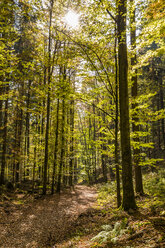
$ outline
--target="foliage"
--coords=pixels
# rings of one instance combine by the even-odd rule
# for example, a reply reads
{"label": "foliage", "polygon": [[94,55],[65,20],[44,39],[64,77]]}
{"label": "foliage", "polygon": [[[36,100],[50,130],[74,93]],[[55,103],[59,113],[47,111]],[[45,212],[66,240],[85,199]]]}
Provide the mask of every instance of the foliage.
{"label": "foliage", "polygon": [[144,186],[146,190],[146,192],[153,196],[156,196],[162,198],[164,197],[165,187],[165,170],[163,169],[161,169],[157,172],[153,172],[146,176],[144,182]]}
{"label": "foliage", "polygon": [[110,202],[110,199],[111,201],[113,197],[114,199],[114,195],[116,191],[116,187],[115,182],[114,182],[109,183],[108,181],[108,183],[101,185],[98,187],[98,204],[102,206],[109,202]]}
{"label": "foliage", "polygon": [[125,218],[120,222],[116,222],[113,229],[111,225],[106,225],[102,226],[103,232],[102,230],[99,234],[92,238],[92,241],[97,241],[101,243],[105,243],[111,241],[112,243],[116,243],[121,236],[128,232],[128,226],[126,229],[127,223],[127,219]]}

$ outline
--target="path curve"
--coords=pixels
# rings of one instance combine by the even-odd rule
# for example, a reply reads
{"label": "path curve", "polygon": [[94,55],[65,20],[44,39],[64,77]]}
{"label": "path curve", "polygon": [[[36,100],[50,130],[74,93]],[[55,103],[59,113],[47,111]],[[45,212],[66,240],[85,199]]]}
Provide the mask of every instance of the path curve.
{"label": "path curve", "polygon": [[52,240],[56,243],[64,239],[66,234],[68,230],[72,228],[72,225],[79,215],[84,212],[88,209],[92,207],[96,201],[97,194],[95,188],[79,185],[74,188],[74,190],[63,193],[60,196],[56,194],[52,196],[46,196],[40,199],[36,200],[32,203],[26,206],[26,204],[20,207],[14,211],[6,211],[3,215],[3,220],[0,220],[0,248],[34,248],[49,247]]}

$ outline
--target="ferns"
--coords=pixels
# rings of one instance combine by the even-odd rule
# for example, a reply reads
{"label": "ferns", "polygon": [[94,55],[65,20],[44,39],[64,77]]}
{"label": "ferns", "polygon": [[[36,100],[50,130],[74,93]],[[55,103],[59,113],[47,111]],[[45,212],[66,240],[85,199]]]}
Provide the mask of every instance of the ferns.
{"label": "ferns", "polygon": [[96,236],[92,238],[92,241],[96,241],[100,243],[105,243],[109,241],[116,243],[120,237],[124,234],[128,232],[128,226],[126,229],[127,223],[127,218],[126,218],[120,222],[116,222],[114,226],[114,228],[110,225],[103,225],[102,227],[103,231],[102,231],[96,235]]}

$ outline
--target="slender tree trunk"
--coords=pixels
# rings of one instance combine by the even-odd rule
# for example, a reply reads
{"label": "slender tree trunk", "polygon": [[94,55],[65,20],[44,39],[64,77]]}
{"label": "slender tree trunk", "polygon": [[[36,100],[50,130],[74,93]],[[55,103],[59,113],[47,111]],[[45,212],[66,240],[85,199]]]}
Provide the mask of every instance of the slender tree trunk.
{"label": "slender tree trunk", "polygon": [[[27,108],[26,111],[26,122],[25,137],[25,153],[26,157],[25,161],[25,165],[27,168],[27,164],[28,166],[29,167],[29,158],[30,142],[30,114],[29,110],[30,104],[30,94],[31,84],[31,80],[29,80],[28,85],[28,90],[27,94],[26,107]],[[25,167],[24,170],[24,176],[25,174],[24,179],[26,176],[26,169]],[[28,167],[28,169],[29,171],[29,168]]]}
{"label": "slender tree trunk", "polygon": [[90,178],[89,168],[90,168],[89,156],[88,152],[87,141],[85,131],[83,129],[83,124],[82,122],[80,112],[79,114],[80,123],[79,127],[80,125],[79,129],[82,134],[82,135],[84,139],[84,147],[85,145],[84,152],[84,157],[85,157],[83,162],[85,165],[85,170],[88,177],[89,184],[91,179]]}
{"label": "slender tree trunk", "polygon": [[[102,168],[103,178],[104,182],[107,182],[107,168],[106,159],[106,155],[103,153],[101,154]],[[103,152],[106,150],[106,146],[104,144],[102,147]]]}
{"label": "slender tree trunk", "polygon": [[[15,161],[15,182],[16,184],[19,183],[21,174],[20,175],[21,164],[22,162],[21,157],[22,145],[21,147],[22,142],[22,138],[23,124],[23,105],[22,100],[24,96],[24,84],[23,81],[20,85],[19,94],[18,102],[16,112],[17,110],[16,117],[16,130],[15,139],[16,137],[15,144],[15,154],[16,152]],[[22,73],[22,67],[20,64],[20,70]]]}
{"label": "slender tree trunk", "polygon": [[15,173],[15,182],[18,183],[20,179],[20,172],[21,156],[21,144],[22,136],[23,120],[23,112],[22,108],[20,109],[18,109],[17,116],[18,120],[17,122],[17,126],[16,131],[17,129],[16,138],[16,156]]}
{"label": "slender tree trunk", "polygon": [[65,152],[64,147],[65,139],[64,134],[65,118],[65,101],[63,98],[62,105],[62,116],[61,131],[61,153],[60,158],[59,171],[58,175],[57,188],[56,192],[60,193],[61,189],[61,184],[62,172],[64,157]]}
{"label": "slender tree trunk", "polygon": [[50,97],[51,85],[50,87],[51,81],[51,34],[52,20],[53,4],[53,0],[51,0],[50,12],[49,27],[49,36],[48,53],[48,57],[49,55],[48,62],[48,85],[47,102],[47,108],[46,125],[45,142],[45,154],[44,163],[43,180],[43,193],[45,196],[46,192],[47,188],[46,189],[47,181],[48,164],[49,148],[49,138],[50,114],[50,101],[51,101]]}
{"label": "slender tree trunk", "polygon": [[[2,139],[2,135],[3,131],[2,133],[3,125],[3,105],[4,101],[2,99],[3,94],[4,90],[4,87],[0,85],[0,139]],[[4,80],[2,79],[4,78],[0,78],[0,81]],[[0,152],[1,150],[1,143],[0,145]]]}
{"label": "slender tree trunk", "polygon": [[[3,137],[2,135],[3,139],[2,152],[2,159],[1,172],[0,181],[0,185],[3,185],[5,182],[5,176],[6,160],[6,156],[7,140],[7,132],[8,116],[8,95],[7,98],[5,101],[5,107],[4,122]],[[8,94],[9,90],[9,86],[6,86],[5,94]]]}
{"label": "slender tree trunk", "polygon": [[[40,143],[42,148],[41,153],[41,164],[39,168],[40,174],[40,178],[44,179],[43,178],[44,162],[43,156],[44,150],[44,136],[45,120],[45,110],[46,100],[44,96],[42,104],[43,109],[41,117],[41,136]],[[44,89],[45,89],[47,78],[47,69],[46,65],[44,65],[44,70],[43,81]],[[44,36],[44,54],[45,62],[46,64],[46,49],[47,51],[46,43],[46,39]]]}
{"label": "slender tree trunk", "polygon": [[96,158],[96,124],[95,111],[95,107],[93,103],[93,112],[94,116],[93,127],[93,139],[94,143],[93,150],[93,161],[94,165],[93,172],[94,180],[96,183],[97,178],[96,171],[96,161],[97,163]]}
{"label": "slender tree trunk", "polygon": [[[118,110],[118,68],[117,53],[116,49],[117,43],[117,39],[115,36],[115,45],[114,49],[115,57],[115,76],[116,94],[116,105],[115,122],[115,162],[116,174],[116,178],[117,196],[117,207],[120,207],[121,203],[120,183],[120,179],[119,164],[119,153],[118,136],[118,119],[119,115]],[[115,34],[116,32],[116,27],[115,29]]]}
{"label": "slender tree trunk", "polygon": [[129,110],[128,87],[128,61],[127,56],[126,33],[126,10],[127,0],[117,0],[117,16],[118,38],[118,48],[119,70],[119,92],[120,114],[120,125],[121,141],[122,163],[122,171],[123,193],[123,200],[122,205],[125,211],[131,208],[136,208],[136,204],[135,202],[133,186],[132,171],[131,151],[130,142],[130,137],[129,114]]}
{"label": "slender tree trunk", "polygon": [[[138,143],[140,142],[138,135],[139,129],[139,125],[137,124],[139,120],[139,119],[135,113],[135,111],[138,106],[136,99],[138,94],[137,75],[137,70],[135,70],[135,75],[131,77],[132,83],[132,94],[133,102],[132,107],[133,111],[132,122],[132,130],[135,135],[134,141]],[[142,175],[141,166],[139,165],[140,157],[140,149],[138,148],[134,148],[133,151],[134,156],[135,180],[135,187],[136,193],[143,194],[143,190]],[[131,60],[131,65],[132,67],[136,65],[136,36],[135,17],[135,10],[134,8],[131,12],[130,21],[131,19],[131,29],[130,36],[132,49],[134,54],[132,55]],[[132,7],[134,3],[134,2],[134,0],[133,0],[130,1]]]}
{"label": "slender tree trunk", "polygon": [[56,120],[56,127],[55,134],[56,134],[55,138],[55,142],[54,155],[54,162],[53,167],[52,182],[52,186],[51,193],[54,194],[55,178],[55,174],[57,166],[57,162],[58,148],[58,144],[59,128],[59,97],[57,100],[57,105]]}
{"label": "slender tree trunk", "polygon": [[34,159],[33,168],[33,172],[32,185],[32,191],[34,194],[35,184],[35,176],[36,164],[36,160],[37,148],[35,143],[34,152]]}
{"label": "slender tree trunk", "polygon": [[[163,111],[164,107],[164,103],[163,88],[163,84],[162,80],[163,82],[162,70],[160,73],[159,85],[160,91],[159,89],[160,101],[160,107]],[[162,118],[161,121],[161,128],[162,130],[163,144],[165,150],[165,131],[164,122],[164,118]]]}
{"label": "slender tree trunk", "polygon": [[70,103],[70,137],[71,135],[70,140],[70,153],[69,168],[69,186],[72,186],[73,184],[73,172],[74,166],[73,168],[74,162],[74,100],[72,99]]}
{"label": "slender tree trunk", "polygon": [[[104,133],[101,133],[102,141],[103,142],[102,147],[102,151],[103,151],[101,155],[102,167],[103,176],[104,182],[107,182],[107,155],[105,155],[105,152],[107,148],[106,149],[105,141],[106,137]],[[105,113],[104,114],[103,112],[102,117],[105,124]]]}
{"label": "slender tree trunk", "polygon": [[76,184],[78,180],[78,159],[76,156],[74,159],[74,184]]}

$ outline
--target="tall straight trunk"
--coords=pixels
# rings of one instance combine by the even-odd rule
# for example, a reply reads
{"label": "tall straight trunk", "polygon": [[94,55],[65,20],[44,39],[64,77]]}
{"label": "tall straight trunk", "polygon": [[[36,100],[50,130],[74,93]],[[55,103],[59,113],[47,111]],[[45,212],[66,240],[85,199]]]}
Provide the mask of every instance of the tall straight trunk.
{"label": "tall straight trunk", "polygon": [[[160,151],[161,148],[161,131],[160,124],[160,120],[157,121],[157,126],[158,140],[158,147]],[[160,96],[158,92],[157,97],[157,111],[161,110],[160,109]]]}
{"label": "tall straight trunk", "polygon": [[63,98],[62,105],[62,116],[61,131],[61,151],[60,160],[59,169],[58,176],[57,187],[56,192],[60,193],[61,189],[61,182],[62,174],[63,164],[65,151],[64,148],[65,139],[64,134],[65,136],[64,132],[65,120],[65,101]]}
{"label": "tall straight trunk", "polygon": [[94,116],[93,125],[93,139],[94,143],[93,150],[93,164],[94,164],[93,168],[94,166],[93,171],[94,181],[95,183],[97,179],[96,170],[96,161],[97,163],[96,158],[96,124],[95,111],[95,107],[93,103],[93,112]]}
{"label": "tall straight trunk", "polygon": [[[16,117],[16,126],[15,143],[15,175],[15,179],[14,179],[16,183],[19,183],[21,175],[20,172],[22,160],[21,162],[21,157],[22,145],[21,147],[22,140],[23,122],[23,107],[22,100],[24,96],[24,82],[22,82],[19,87],[20,87],[19,92],[19,100],[18,98],[19,105],[17,104],[16,112],[17,110]],[[22,67],[20,65],[20,71],[22,71]]]}
{"label": "tall straight trunk", "polygon": [[[163,78],[162,71],[160,72],[159,87],[160,102],[160,108],[163,109],[164,109],[164,102],[163,87]],[[165,150],[165,131],[164,122],[164,118],[162,118],[161,121],[161,128],[162,130],[163,144]]]}
{"label": "tall straight trunk", "polygon": [[[107,160],[107,156],[103,153],[101,155],[102,168],[103,178],[104,182],[107,182],[107,163],[106,165]],[[104,144],[102,147],[103,152],[104,151],[106,150],[106,146]]]}
{"label": "tall straight trunk", "polygon": [[52,176],[52,184],[51,193],[54,194],[55,179],[55,175],[57,166],[57,161],[58,149],[58,145],[59,129],[59,99],[58,97],[57,102],[56,118],[56,125],[55,136],[56,134],[55,138],[55,142],[54,155],[53,173]]}
{"label": "tall straight trunk", "polygon": [[70,153],[69,168],[69,186],[72,186],[73,184],[73,174],[74,166],[73,168],[74,164],[74,100],[72,99],[70,103],[70,133],[71,137],[70,138]]}
{"label": "tall straight trunk", "polygon": [[[107,155],[105,155],[105,152],[107,148],[106,149],[105,140],[106,137],[104,133],[101,133],[102,141],[103,142],[102,147],[102,151],[103,151],[101,155],[102,166],[102,170],[104,182],[107,182]],[[105,113],[102,113],[102,115],[104,123],[105,123]]]}
{"label": "tall straight trunk", "polygon": [[[30,114],[29,110],[30,104],[30,96],[31,84],[31,80],[29,80],[28,85],[28,90],[27,94],[26,107],[27,108],[26,111],[26,122],[25,137],[25,151],[26,159],[25,158],[26,163],[25,161],[26,166],[29,165],[29,158],[30,142]],[[25,177],[24,178],[26,177],[26,168],[23,169],[25,170],[24,173]]]}
{"label": "tall straight trunk", "polygon": [[[43,153],[44,153],[43,148],[44,144],[43,146],[44,142],[44,135],[45,119],[45,108],[46,102],[44,98],[42,104],[43,109],[41,117],[41,136],[40,143],[42,148],[41,151],[41,163],[39,167],[39,172],[40,170],[39,177],[42,178],[43,178],[44,161],[43,156],[44,158]],[[45,65],[44,68],[44,78],[43,78],[44,87],[45,89],[46,83],[47,73],[47,69]],[[44,49],[46,49],[45,47]]]}
{"label": "tall straight trunk", "polygon": [[[119,162],[119,153],[118,136],[118,127],[119,123],[118,118],[119,118],[118,107],[118,68],[117,53],[116,49],[117,43],[117,37],[115,37],[115,45],[114,49],[115,59],[115,77],[116,95],[116,105],[115,122],[115,161],[116,175],[116,179],[117,197],[117,207],[120,207],[121,203],[120,183],[120,179]],[[116,33],[116,26],[115,28],[115,35]]]}
{"label": "tall straight trunk", "polygon": [[51,81],[51,35],[52,21],[53,3],[54,3],[53,0],[51,0],[50,12],[49,23],[49,36],[48,53],[48,86],[47,101],[47,105],[46,120],[46,124],[45,141],[45,153],[44,162],[43,179],[43,195],[47,194],[46,193],[47,187],[46,188],[47,182],[47,176],[48,164],[49,146],[49,134],[50,110],[50,101],[51,101],[50,97],[51,85],[50,87]]}
{"label": "tall straight trunk", "polygon": [[32,191],[34,194],[35,184],[35,174],[36,166],[36,162],[37,148],[35,143],[34,152],[34,159],[33,168],[33,172],[32,185]]}
{"label": "tall straight trunk", "polygon": [[[2,136],[3,131],[2,133],[3,125],[3,104],[4,102],[2,98],[4,90],[4,87],[0,85],[0,138],[1,140]],[[1,81],[4,79],[0,77],[0,81]],[[0,145],[0,150],[1,148],[1,143]]]}
{"label": "tall straight trunk", "polygon": [[16,155],[15,172],[15,182],[18,183],[20,179],[20,172],[21,156],[21,145],[22,137],[23,121],[23,112],[22,107],[20,110],[18,107],[17,114],[17,120],[18,118],[16,125],[17,125],[16,130]]}
{"label": "tall straight trunk", "polygon": [[[62,175],[62,180],[61,180],[64,187],[67,187],[65,186],[69,185],[69,163],[68,159],[70,158],[69,155],[70,150],[69,145],[69,139],[67,138],[65,139],[64,148],[63,163],[62,170],[63,168]],[[68,133],[69,131],[70,119],[70,109],[67,105],[69,104],[66,104],[65,110],[66,122],[65,132],[69,137]]]}
{"label": "tall straight trunk", "polygon": [[122,164],[122,172],[123,194],[123,198],[122,205],[125,211],[131,208],[136,208],[136,204],[135,202],[133,185],[132,172],[131,150],[130,141],[130,137],[129,114],[129,110],[128,87],[128,61],[127,56],[126,33],[126,18],[127,10],[126,12],[127,0],[117,0],[117,17],[118,39],[118,45],[119,79],[119,92],[120,114],[120,124],[121,142]]}
{"label": "tall straight trunk", "polygon": [[[131,77],[132,85],[132,89],[131,89],[133,101],[132,107],[133,111],[132,122],[132,130],[135,134],[135,136],[134,141],[138,143],[140,142],[138,135],[139,129],[139,125],[137,124],[139,120],[139,119],[135,113],[135,110],[138,106],[136,99],[138,95],[137,73],[137,70],[135,70],[134,76]],[[142,175],[141,166],[139,165],[140,159],[140,149],[138,148],[134,148],[133,150],[133,154],[135,173],[135,187],[136,193],[143,194],[143,190]],[[130,21],[131,19],[131,28],[130,37],[132,49],[134,54],[132,55],[131,60],[131,67],[135,66],[137,58],[136,57],[136,36],[135,17],[135,10],[134,8],[131,12]],[[130,0],[131,6],[133,6],[134,2],[134,0]]]}
{"label": "tall straight trunk", "polygon": [[76,184],[78,180],[78,159],[76,156],[74,159],[74,184]]}
{"label": "tall straight trunk", "polygon": [[[8,95],[7,98],[5,101],[5,106],[4,121],[3,136],[2,134],[3,139],[2,152],[2,157],[1,172],[0,181],[0,185],[3,185],[5,182],[5,176],[6,160],[6,156],[7,140],[7,132],[8,116]],[[6,94],[8,94],[9,90],[9,86],[6,86],[5,93]]]}
{"label": "tall straight trunk", "polygon": [[[4,93],[4,86],[2,85],[0,85],[0,140],[2,141],[3,139],[3,107],[4,101],[2,97]],[[1,141],[0,144],[0,154],[2,151],[2,143]],[[0,76],[0,81],[4,82],[2,81],[4,80],[2,76]],[[1,159],[0,161],[0,165],[2,163]],[[2,157],[1,158],[2,160]]]}
{"label": "tall straight trunk", "polygon": [[87,143],[86,134],[84,130],[83,129],[83,122],[82,122],[80,113],[78,111],[79,115],[80,122],[78,126],[79,126],[79,129],[82,134],[83,139],[84,137],[84,142],[82,141],[83,146],[84,144],[84,158],[83,162],[85,165],[85,170],[88,177],[89,184],[91,179],[90,180],[89,166],[90,168],[89,161],[89,157]]}

